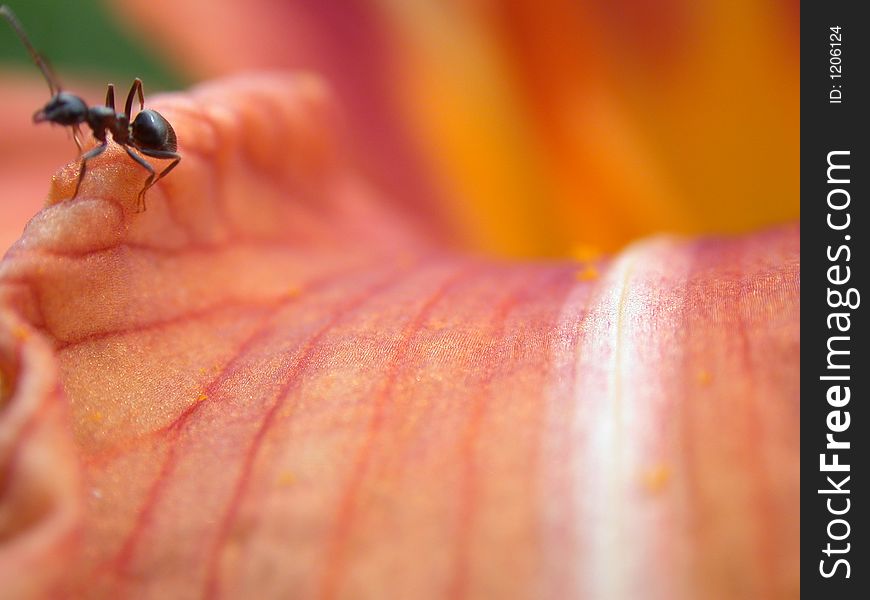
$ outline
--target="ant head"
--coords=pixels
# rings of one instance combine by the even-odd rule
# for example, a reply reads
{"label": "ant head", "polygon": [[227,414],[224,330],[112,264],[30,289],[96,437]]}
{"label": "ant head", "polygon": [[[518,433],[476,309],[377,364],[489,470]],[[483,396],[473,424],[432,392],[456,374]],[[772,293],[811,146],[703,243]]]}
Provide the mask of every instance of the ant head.
{"label": "ant head", "polygon": [[67,92],[59,92],[40,110],[34,114],[33,119],[35,123],[46,121],[66,126],[81,123],[86,119],[88,109],[86,103],[80,98]]}

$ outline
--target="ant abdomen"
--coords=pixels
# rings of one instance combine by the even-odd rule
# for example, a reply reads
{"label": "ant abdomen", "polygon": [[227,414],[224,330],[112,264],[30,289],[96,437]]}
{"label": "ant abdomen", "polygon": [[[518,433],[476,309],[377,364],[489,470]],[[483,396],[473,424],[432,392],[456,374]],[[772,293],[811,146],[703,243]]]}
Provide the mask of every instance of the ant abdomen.
{"label": "ant abdomen", "polygon": [[137,114],[131,126],[132,140],[137,148],[145,150],[156,150],[173,152],[177,151],[177,139],[174,130],[169,122],[164,117],[154,110],[144,109]]}

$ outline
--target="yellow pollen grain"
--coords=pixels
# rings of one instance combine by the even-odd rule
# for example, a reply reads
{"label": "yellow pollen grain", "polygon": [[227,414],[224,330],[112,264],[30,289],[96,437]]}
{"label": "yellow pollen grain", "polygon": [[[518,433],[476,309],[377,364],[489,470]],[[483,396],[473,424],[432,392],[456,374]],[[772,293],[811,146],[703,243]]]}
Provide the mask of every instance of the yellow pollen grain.
{"label": "yellow pollen grain", "polygon": [[708,370],[702,369],[697,374],[697,379],[698,383],[705,386],[711,384],[712,377]]}
{"label": "yellow pollen grain", "polygon": [[289,486],[295,483],[296,480],[294,475],[290,472],[284,472],[277,478],[277,484],[280,486]]}
{"label": "yellow pollen grain", "polygon": [[428,326],[433,330],[441,330],[446,328],[450,325],[446,319],[438,318],[432,318]]}
{"label": "yellow pollen grain", "polygon": [[103,416],[101,412],[99,411],[95,411],[90,414],[90,420],[95,423],[101,423],[103,420]]}
{"label": "yellow pollen grain", "polygon": [[583,269],[576,271],[576,277],[578,281],[591,281],[597,279],[599,275],[598,271],[595,266],[590,264]]}
{"label": "yellow pollen grain", "polygon": [[603,253],[598,247],[588,244],[576,244],[571,248],[570,255],[576,260],[582,262],[587,262],[596,260],[601,257]]}
{"label": "yellow pollen grain", "polygon": [[207,395],[204,392],[201,392],[196,399],[196,402],[202,402],[208,399]]}
{"label": "yellow pollen grain", "polygon": [[648,469],[643,475],[643,483],[648,492],[654,493],[658,493],[664,490],[668,483],[671,475],[670,468],[666,465],[661,463]]}

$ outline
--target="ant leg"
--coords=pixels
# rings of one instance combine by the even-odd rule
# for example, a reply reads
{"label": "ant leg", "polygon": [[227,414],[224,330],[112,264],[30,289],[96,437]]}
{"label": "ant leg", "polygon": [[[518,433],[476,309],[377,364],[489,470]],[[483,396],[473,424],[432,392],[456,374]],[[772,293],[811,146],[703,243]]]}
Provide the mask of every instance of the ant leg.
{"label": "ant leg", "polygon": [[115,111],[114,89],[114,85],[110,83],[108,85],[105,105]]}
{"label": "ant leg", "polygon": [[140,156],[134,153],[129,146],[125,145],[124,148],[127,154],[150,173],[144,185],[137,198],[137,203],[136,212],[144,212],[146,208],[144,201],[144,195],[146,191],[150,186],[156,177],[156,174],[152,166]]}
{"label": "ant leg", "polygon": [[101,144],[83,155],[78,179],[76,185],[75,191],[72,197],[72,199],[76,198],[82,181],[85,175],[87,168],[87,161],[101,154],[106,148],[108,144],[108,140],[103,140]]}
{"label": "ant leg", "polygon": [[179,163],[181,159],[181,155],[175,152],[162,150],[154,150],[137,148],[141,153],[147,156],[160,159],[174,159],[172,163],[160,172],[153,181],[149,180],[141,192],[142,202],[144,208],[144,195],[146,191],[175,168]]}
{"label": "ant leg", "polygon": [[81,130],[78,124],[72,126],[72,133],[73,139],[76,144],[78,151],[78,156],[81,156],[82,152],[82,146],[80,137],[81,135]]}
{"label": "ant leg", "polygon": [[178,165],[182,156],[174,152],[166,151],[147,150],[139,148],[135,149],[150,157],[165,159],[174,159],[171,164],[157,175],[151,165],[141,157],[132,152],[128,146],[124,146],[126,152],[141,165],[148,170],[150,174],[139,194],[137,206],[141,206],[141,212],[146,210],[144,199],[145,193],[149,189]]}
{"label": "ant leg", "polygon": [[138,96],[140,107],[140,112],[144,107],[144,96],[141,78],[136,78],[132,85],[125,104],[125,114],[130,117],[134,95],[138,94]]}

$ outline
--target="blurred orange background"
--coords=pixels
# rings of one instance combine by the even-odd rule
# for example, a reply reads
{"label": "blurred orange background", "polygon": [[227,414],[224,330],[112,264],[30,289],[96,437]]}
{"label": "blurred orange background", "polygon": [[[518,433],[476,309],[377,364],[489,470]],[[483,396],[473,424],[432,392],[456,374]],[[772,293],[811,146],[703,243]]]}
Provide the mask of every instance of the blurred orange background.
{"label": "blurred orange background", "polygon": [[739,232],[799,217],[799,48],[797,3],[721,0],[703,2],[626,0],[594,2],[506,0],[502,2],[381,1],[379,5],[397,49],[397,71],[393,90],[405,120],[437,177],[437,183],[467,235],[489,250],[512,255],[563,255],[579,244],[613,250],[637,238],[662,231],[682,233]]}
{"label": "blurred orange background", "polygon": [[[799,218],[799,2],[792,0],[680,0],[550,1],[512,0],[253,0],[244,6],[206,1],[120,0],[108,3],[128,27],[168,64],[195,79],[260,68],[301,68],[321,73],[331,82],[346,112],[348,133],[362,167],[398,208],[437,225],[459,246],[510,256],[552,256],[615,250],[638,238],[663,231],[684,234],[737,233]],[[30,112],[16,117],[29,122]]]}

